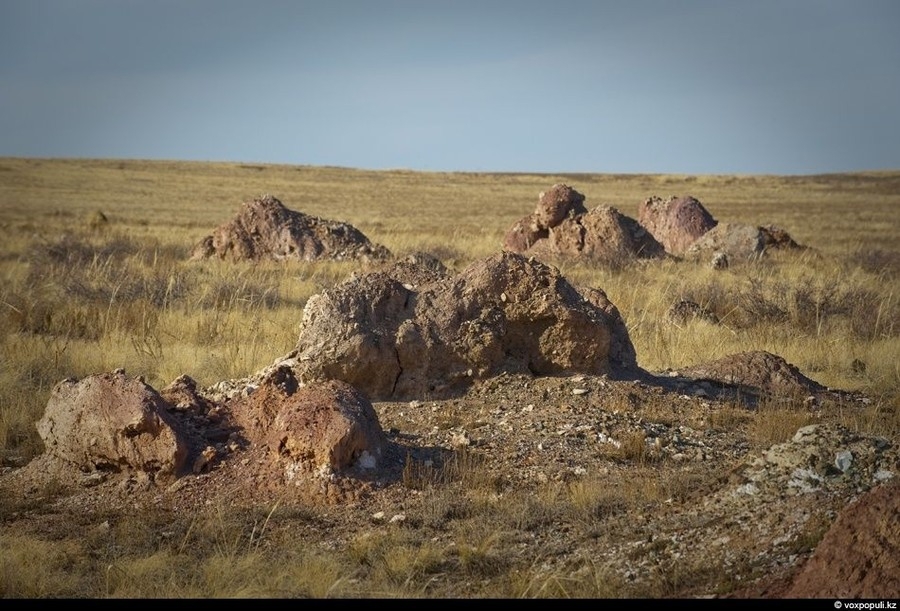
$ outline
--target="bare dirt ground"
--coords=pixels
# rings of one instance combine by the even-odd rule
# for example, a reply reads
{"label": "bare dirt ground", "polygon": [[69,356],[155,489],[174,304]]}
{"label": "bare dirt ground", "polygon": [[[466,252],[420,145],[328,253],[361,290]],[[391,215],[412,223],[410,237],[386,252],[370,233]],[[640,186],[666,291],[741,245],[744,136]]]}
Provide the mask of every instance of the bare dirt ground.
{"label": "bare dirt ground", "polygon": [[[866,399],[815,387],[793,407],[815,423],[798,431],[789,441],[766,448],[754,447],[751,431],[762,413],[749,381],[765,382],[766,373],[745,371],[742,386],[688,378],[678,372],[642,373],[633,380],[612,380],[605,376],[538,377],[503,375],[476,383],[466,394],[451,399],[372,403],[390,443],[378,468],[295,478],[262,446],[232,448],[206,469],[161,488],[139,473],[71,473],[44,456],[21,468],[6,468],[0,482],[5,496],[18,499],[18,509],[4,516],[3,531],[28,532],[51,538],[74,528],[91,529],[113,514],[147,509],[182,514],[218,507],[322,506],[323,516],[316,528],[306,527],[303,538],[308,544],[336,550],[364,532],[390,528],[430,529],[433,541],[453,538],[433,524],[435,489],[457,490],[461,504],[468,490],[480,489],[481,501],[520,514],[495,528],[504,535],[497,553],[541,563],[541,570],[579,577],[587,557],[595,568],[622,581],[621,595],[645,595],[648,581],[669,583],[665,596],[742,597],[897,596],[896,581],[866,579],[866,573],[892,572],[897,556],[886,558],[884,533],[864,538],[845,525],[829,546],[853,548],[855,563],[841,571],[840,557],[791,590],[824,534],[846,508],[871,490],[892,487],[900,460],[891,440],[865,437],[839,426],[837,415],[863,409]],[[577,507],[577,490],[587,490],[578,519],[554,516],[542,500],[553,490],[566,490]],[[466,461],[458,481],[439,475]]]}

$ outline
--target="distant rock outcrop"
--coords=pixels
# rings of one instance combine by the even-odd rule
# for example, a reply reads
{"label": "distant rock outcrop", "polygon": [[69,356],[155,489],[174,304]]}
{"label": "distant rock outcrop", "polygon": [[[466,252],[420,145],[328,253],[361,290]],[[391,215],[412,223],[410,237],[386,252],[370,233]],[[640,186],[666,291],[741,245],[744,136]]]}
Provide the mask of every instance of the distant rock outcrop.
{"label": "distant rock outcrop", "polygon": [[385,247],[373,243],[357,229],[347,223],[323,219],[288,209],[276,198],[268,195],[245,203],[236,217],[220,226],[212,233],[195,246],[191,253],[191,259],[217,258],[235,261],[272,259],[281,260],[313,261],[322,259],[345,260],[349,259],[382,260],[390,257],[390,253]]}
{"label": "distant rock outcrop", "polygon": [[613,206],[600,205],[579,216],[567,218],[549,230],[548,238],[536,243],[528,253],[544,257],[582,257],[588,260],[612,267],[619,266],[640,259],[654,259],[664,257],[665,252],[662,246],[635,220],[623,214]]}
{"label": "distant rock outcrop", "polygon": [[537,207],[532,214],[517,221],[504,237],[504,249],[510,252],[530,254],[541,257],[577,257],[615,267],[638,259],[657,258],[665,255],[662,245],[635,220],[622,214],[616,207],[603,205],[587,210],[584,206],[584,196],[567,185],[557,183],[549,192],[541,193]]}
{"label": "distant rock outcrop", "polygon": [[539,193],[539,201],[535,209],[532,213],[516,222],[506,235],[504,239],[504,249],[513,252],[522,253],[526,251],[538,241],[548,237],[550,228],[555,227],[568,217],[583,214],[587,211],[584,205],[585,196],[567,185],[557,182],[549,191]]}
{"label": "distant rock outcrop", "polygon": [[665,200],[655,196],[644,201],[638,208],[638,222],[672,255],[679,256],[702,235],[716,226],[717,222],[696,198],[690,196],[682,197],[672,196]]}

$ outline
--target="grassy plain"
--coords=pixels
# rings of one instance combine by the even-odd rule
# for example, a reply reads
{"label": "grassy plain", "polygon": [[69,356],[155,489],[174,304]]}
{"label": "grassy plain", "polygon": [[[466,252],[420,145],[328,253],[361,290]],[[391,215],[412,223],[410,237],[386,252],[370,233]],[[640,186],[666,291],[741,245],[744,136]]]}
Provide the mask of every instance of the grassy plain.
{"label": "grassy plain", "polygon": [[[188,261],[190,247],[237,212],[241,202],[269,193],[294,210],[351,224],[398,256],[417,251],[429,251],[454,270],[499,251],[507,228],[534,209],[540,192],[562,181],[585,195],[587,208],[607,203],[636,219],[638,203],[651,196],[693,195],[720,221],[779,226],[811,251],[774,254],[765,260],[714,272],[706,263],[658,262],[608,269],[572,261],[553,261],[572,282],[602,288],[624,317],[642,367],[654,371],[687,366],[745,350],[769,350],[799,367],[805,374],[830,387],[863,391],[877,398],[872,412],[858,427],[896,436],[900,425],[900,171],[814,176],[686,176],[662,175],[434,173],[277,165],[121,160],[0,159],[0,455],[5,463],[20,464],[43,451],[34,427],[56,382],[122,367],[159,389],[186,372],[203,385],[252,373],[288,352],[296,341],[301,310],[308,297],[352,274],[359,264],[345,262],[236,264]],[[152,575],[178,562],[199,562],[207,582],[171,583],[157,593],[111,569],[87,594],[128,596],[181,595],[255,595],[253,588],[234,592],[229,570],[255,576],[263,591],[272,592],[272,579],[309,584],[303,596],[346,595],[349,590],[332,558],[305,557],[290,565],[295,574],[273,574],[250,538],[232,549],[232,526],[224,519],[204,526],[214,553],[200,561],[169,551],[135,555],[129,574]],[[29,582],[18,585],[9,574],[0,579],[0,595],[67,595],[65,576],[75,553],[61,545],[46,550],[4,539],[3,548],[24,557],[2,561],[2,572],[35,563]],[[395,576],[438,570],[428,548],[399,541],[368,540],[358,546],[359,563],[378,556],[387,593],[409,594]],[[718,315],[721,326],[698,321],[675,327],[665,321],[665,311],[681,298],[693,299]],[[594,588],[583,592],[563,583],[537,593],[531,584],[509,585],[519,595],[603,595],[603,577],[598,575]],[[487,561],[475,545],[463,560],[476,568]],[[139,539],[147,525],[123,523]]]}

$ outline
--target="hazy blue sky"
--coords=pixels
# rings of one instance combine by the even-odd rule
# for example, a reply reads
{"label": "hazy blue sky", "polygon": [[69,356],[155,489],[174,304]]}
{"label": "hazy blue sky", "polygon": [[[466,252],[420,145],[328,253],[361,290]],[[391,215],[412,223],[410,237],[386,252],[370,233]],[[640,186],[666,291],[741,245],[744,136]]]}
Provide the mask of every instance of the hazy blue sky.
{"label": "hazy blue sky", "polygon": [[896,0],[477,0],[316,0],[0,0],[0,156],[215,160],[431,170],[795,174],[872,169],[900,169],[900,1]]}

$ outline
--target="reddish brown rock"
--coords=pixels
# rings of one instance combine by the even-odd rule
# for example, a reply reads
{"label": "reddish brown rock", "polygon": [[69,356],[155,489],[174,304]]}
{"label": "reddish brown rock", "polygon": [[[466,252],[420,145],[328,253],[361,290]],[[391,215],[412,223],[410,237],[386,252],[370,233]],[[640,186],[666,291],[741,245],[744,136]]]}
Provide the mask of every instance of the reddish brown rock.
{"label": "reddish brown rock", "polygon": [[195,246],[191,254],[191,259],[217,258],[235,261],[264,259],[310,261],[323,259],[342,260],[383,260],[389,258],[390,253],[385,247],[373,243],[357,229],[346,223],[319,218],[286,208],[276,197],[268,196],[243,203],[237,216],[221,226]]}
{"label": "reddish brown rock", "polygon": [[717,222],[698,200],[690,196],[682,197],[673,196],[665,199],[655,196],[644,201],[638,208],[638,221],[665,249],[668,253],[679,256],[698,238],[717,225]]}
{"label": "reddish brown rock", "polygon": [[584,205],[585,196],[569,186],[558,182],[550,190],[540,193],[538,204],[532,213],[516,222],[507,232],[504,237],[503,248],[508,251],[518,253],[523,253],[531,248],[535,243],[548,237],[548,230],[560,224],[566,219],[583,214],[587,211]]}
{"label": "reddish brown rock", "polygon": [[189,444],[166,411],[168,405],[157,392],[139,379],[127,377],[122,371],[89,376],[79,381],[69,379],[59,383],[53,390],[42,418],[37,422],[37,429],[45,445],[45,453],[83,471],[139,471],[147,473],[154,480],[171,480],[184,470]]}
{"label": "reddish brown rock", "polygon": [[532,213],[516,222],[507,232],[504,237],[503,248],[508,251],[516,253],[524,253],[536,243],[548,237],[549,231],[545,228],[539,228],[534,214]]}
{"label": "reddish brown rock", "polygon": [[619,267],[640,259],[664,257],[665,251],[661,244],[636,221],[620,213],[616,208],[609,206],[599,206],[589,211],[584,205],[585,196],[566,185],[557,183],[547,192],[541,193],[538,205],[533,213],[517,221],[505,234],[503,245],[505,251],[547,258],[561,257],[565,258],[574,257],[583,258],[606,266]]}
{"label": "reddish brown rock", "polygon": [[205,414],[214,409],[215,405],[201,394],[194,379],[185,374],[178,377],[158,393],[168,404],[170,409],[175,412],[194,411]]}
{"label": "reddish brown rock", "polygon": [[362,393],[347,383],[331,380],[301,387],[277,413],[268,437],[268,446],[287,461],[321,472],[339,472],[355,467],[362,469],[373,469],[379,466],[386,440],[373,407]]}

